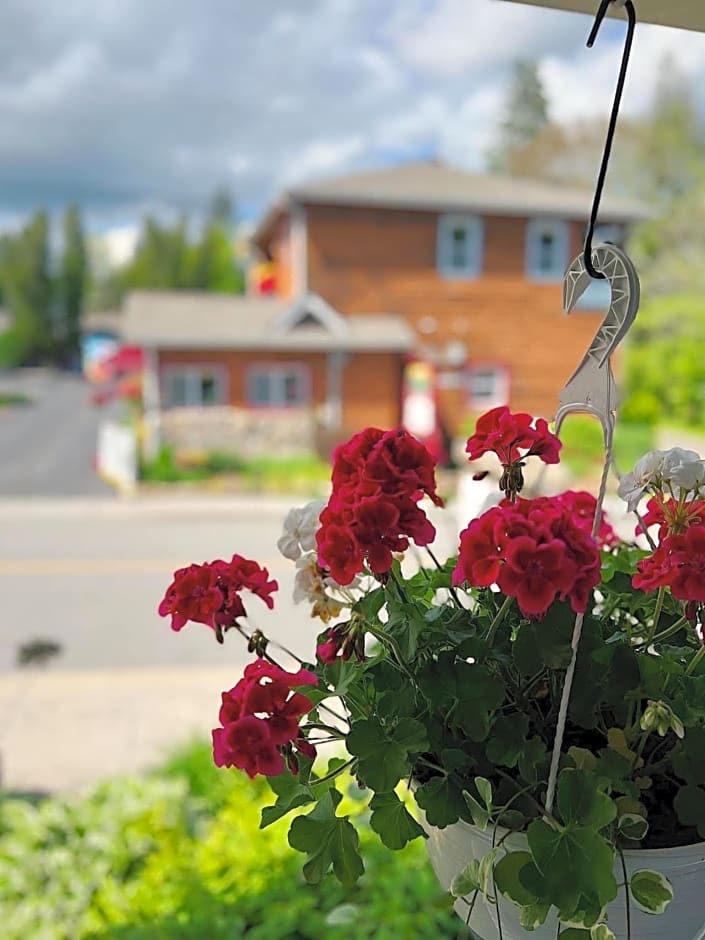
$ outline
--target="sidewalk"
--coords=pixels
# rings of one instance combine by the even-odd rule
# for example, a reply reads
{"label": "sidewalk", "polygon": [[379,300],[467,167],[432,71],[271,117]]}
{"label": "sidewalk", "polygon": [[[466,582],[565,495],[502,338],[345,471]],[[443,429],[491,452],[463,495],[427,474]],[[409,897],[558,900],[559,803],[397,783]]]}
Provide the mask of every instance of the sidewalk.
{"label": "sidewalk", "polygon": [[0,675],[0,736],[1,784],[9,790],[32,791],[78,790],[112,775],[139,771],[158,763],[185,740],[198,736],[209,743],[211,729],[216,726],[221,692],[232,687],[241,675],[241,665],[237,663],[224,667],[65,672],[22,670]]}

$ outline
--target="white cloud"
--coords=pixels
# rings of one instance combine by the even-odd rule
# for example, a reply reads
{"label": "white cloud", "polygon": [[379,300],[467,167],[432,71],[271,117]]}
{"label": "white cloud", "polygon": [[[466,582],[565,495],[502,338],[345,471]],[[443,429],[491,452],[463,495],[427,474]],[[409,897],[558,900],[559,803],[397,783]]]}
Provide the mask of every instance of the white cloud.
{"label": "white cloud", "polygon": [[[69,201],[83,202],[100,228],[129,219],[148,207],[168,207],[174,214],[203,206],[216,185],[230,185],[237,203],[251,214],[291,182],[419,156],[439,155],[470,167],[480,167],[499,114],[512,61],[520,56],[539,59],[557,120],[609,113],[625,26],[607,22],[593,51],[584,49],[590,18],[489,0],[406,0],[402,3],[381,3],[377,0],[308,0],[304,3],[170,0],[74,0],[69,4],[47,4],[45,0],[4,0],[0,50],[0,177],[4,184],[0,213],[16,214],[39,206],[58,207]],[[651,95],[662,55],[672,49],[698,94],[705,98],[705,36],[640,26],[625,101],[627,113],[643,108]]]}

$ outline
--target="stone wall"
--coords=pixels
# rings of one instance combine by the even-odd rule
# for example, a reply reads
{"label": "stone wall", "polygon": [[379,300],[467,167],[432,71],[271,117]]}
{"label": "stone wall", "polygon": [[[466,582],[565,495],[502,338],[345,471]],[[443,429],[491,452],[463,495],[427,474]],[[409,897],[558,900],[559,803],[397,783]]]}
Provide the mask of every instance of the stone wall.
{"label": "stone wall", "polygon": [[163,412],[161,418],[161,441],[178,451],[218,451],[236,454],[245,458],[276,454],[282,456],[314,452],[317,422],[315,413],[310,409],[288,409],[284,411],[260,411],[228,407],[209,407],[205,408],[174,408]]}

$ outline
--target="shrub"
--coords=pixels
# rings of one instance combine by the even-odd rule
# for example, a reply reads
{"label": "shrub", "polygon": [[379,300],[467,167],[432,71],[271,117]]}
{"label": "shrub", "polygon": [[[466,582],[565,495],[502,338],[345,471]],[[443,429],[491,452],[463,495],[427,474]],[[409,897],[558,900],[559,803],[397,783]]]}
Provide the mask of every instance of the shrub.
{"label": "shrub", "polygon": [[[285,820],[259,832],[260,809],[272,800],[266,783],[214,768],[209,748],[200,745],[183,748],[149,778],[112,780],[82,799],[47,799],[35,807],[22,800],[5,798],[0,804],[0,918],[3,940],[182,940],[233,940],[246,934],[249,940],[423,940],[459,937],[457,916],[438,903],[444,898],[427,863],[423,845],[416,843],[391,856],[368,826],[363,825],[360,839],[368,873],[355,888],[346,890],[331,878],[316,888],[302,882],[299,856],[285,843]],[[350,781],[345,812],[362,814],[356,785]]]}

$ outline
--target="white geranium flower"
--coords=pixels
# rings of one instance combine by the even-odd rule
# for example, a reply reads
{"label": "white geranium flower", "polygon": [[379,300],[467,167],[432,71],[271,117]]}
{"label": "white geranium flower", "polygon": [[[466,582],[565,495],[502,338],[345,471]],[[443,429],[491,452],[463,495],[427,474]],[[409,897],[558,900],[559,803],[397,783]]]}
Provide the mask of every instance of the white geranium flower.
{"label": "white geranium flower", "polygon": [[644,455],[636,464],[633,471],[624,475],[620,480],[618,491],[618,495],[627,502],[629,511],[634,511],[643,495],[650,486],[660,487],[662,479],[664,460],[668,452],[660,450],[655,450]]}
{"label": "white geranium flower", "polygon": [[312,552],[301,556],[296,560],[296,570],[293,598],[295,603],[299,603],[305,600],[312,602],[319,600],[325,593],[324,579],[318,566],[316,554]]}
{"label": "white geranium flower", "polygon": [[676,447],[667,452],[664,461],[663,477],[675,490],[688,492],[697,490],[705,481],[705,463],[696,452]]}
{"label": "white geranium flower", "polygon": [[316,546],[315,536],[320,524],[319,516],[326,503],[321,500],[314,500],[302,507],[291,509],[285,519],[282,535],[277,542],[277,546],[284,557],[294,561],[298,560],[303,553],[314,550]]}
{"label": "white geranium flower", "polygon": [[311,552],[300,557],[296,563],[297,570],[295,580],[293,599],[297,604],[305,600],[313,604],[312,615],[320,617],[325,623],[341,614],[343,604],[327,593],[325,589],[328,583],[335,584],[329,578],[324,576],[318,566],[315,552]]}

